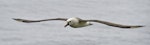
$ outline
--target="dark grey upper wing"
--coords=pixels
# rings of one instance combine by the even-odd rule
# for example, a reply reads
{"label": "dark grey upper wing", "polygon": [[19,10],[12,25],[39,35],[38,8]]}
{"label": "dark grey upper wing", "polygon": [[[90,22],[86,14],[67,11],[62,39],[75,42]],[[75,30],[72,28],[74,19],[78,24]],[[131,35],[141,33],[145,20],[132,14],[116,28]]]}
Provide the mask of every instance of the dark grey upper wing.
{"label": "dark grey upper wing", "polygon": [[85,20],[91,22],[96,22],[108,25],[109,26],[117,27],[122,28],[133,28],[144,27],[142,26],[138,26],[140,25],[134,26],[124,25],[113,23],[105,21],[97,20]]}
{"label": "dark grey upper wing", "polygon": [[29,20],[16,18],[12,18],[15,20],[20,22],[29,23],[39,22],[46,21],[57,20],[66,21],[68,19],[66,18],[58,18],[48,19],[36,20]]}

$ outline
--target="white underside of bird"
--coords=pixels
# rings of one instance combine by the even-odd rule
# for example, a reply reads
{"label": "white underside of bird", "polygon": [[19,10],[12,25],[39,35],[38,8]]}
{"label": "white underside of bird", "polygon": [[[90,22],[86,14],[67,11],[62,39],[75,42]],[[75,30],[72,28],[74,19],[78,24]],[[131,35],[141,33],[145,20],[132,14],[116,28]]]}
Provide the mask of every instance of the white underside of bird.
{"label": "white underside of bird", "polygon": [[67,24],[65,26],[65,27],[69,25],[74,28],[76,28],[88,26],[92,25],[90,22],[86,21],[81,21],[81,19],[76,17],[72,18],[67,19],[67,22],[66,20]]}
{"label": "white underside of bird", "polygon": [[71,26],[69,27],[77,28],[89,26],[94,24],[90,23],[91,22],[95,22],[104,24],[110,26],[122,28],[137,28],[142,27],[144,26],[135,25],[137,26],[132,26],[119,24],[114,23],[105,21],[97,20],[83,20],[79,18],[75,17],[72,18],[67,18],[69,19],[65,18],[55,18],[49,19],[35,20],[29,20],[16,18],[13,18],[14,20],[26,23],[30,23],[39,22],[47,21],[56,20],[66,21],[66,25],[63,27]]}

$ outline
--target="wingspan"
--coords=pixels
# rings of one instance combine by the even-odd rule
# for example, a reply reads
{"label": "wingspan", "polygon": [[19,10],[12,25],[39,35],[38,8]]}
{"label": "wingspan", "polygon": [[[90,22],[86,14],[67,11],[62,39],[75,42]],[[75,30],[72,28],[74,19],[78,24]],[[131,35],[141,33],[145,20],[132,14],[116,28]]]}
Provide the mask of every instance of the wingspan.
{"label": "wingspan", "polygon": [[137,28],[142,27],[144,26],[135,25],[137,26],[132,26],[119,24],[109,22],[105,21],[97,20],[85,20],[91,22],[96,22],[104,24],[110,26],[122,28]]}
{"label": "wingspan", "polygon": [[66,18],[58,18],[48,19],[36,20],[29,20],[25,19],[13,18],[15,20],[20,22],[29,23],[39,22],[48,21],[57,20],[66,21],[68,19]]}

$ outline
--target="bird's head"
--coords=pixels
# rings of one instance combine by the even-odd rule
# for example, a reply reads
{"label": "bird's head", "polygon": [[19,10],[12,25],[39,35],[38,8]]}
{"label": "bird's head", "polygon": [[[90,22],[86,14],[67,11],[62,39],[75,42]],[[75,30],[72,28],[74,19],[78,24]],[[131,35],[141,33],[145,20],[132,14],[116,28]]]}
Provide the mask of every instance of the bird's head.
{"label": "bird's head", "polygon": [[66,23],[67,22],[65,26],[63,27],[67,27],[69,25],[74,25],[78,24],[79,20],[80,19],[74,18],[71,18],[67,19]]}

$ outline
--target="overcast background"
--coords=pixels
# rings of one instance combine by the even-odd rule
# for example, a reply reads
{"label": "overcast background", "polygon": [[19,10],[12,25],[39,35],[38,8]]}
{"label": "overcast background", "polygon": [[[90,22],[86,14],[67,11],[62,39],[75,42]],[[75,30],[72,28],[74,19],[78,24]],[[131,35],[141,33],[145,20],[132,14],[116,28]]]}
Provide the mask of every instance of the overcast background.
{"label": "overcast background", "polygon": [[[150,43],[150,0],[0,0],[0,45],[149,45]],[[84,19],[95,19],[107,21],[121,24],[130,25],[143,25],[146,27],[131,29],[124,29],[113,27],[112,27],[97,23],[94,23],[94,25],[86,27],[80,28],[74,28],[68,27],[64,28],[65,22],[59,21],[51,21],[36,23],[32,23],[28,24],[12,20],[12,18],[16,18],[31,19],[36,20],[40,19],[57,18],[57,17],[68,18],[74,17],[78,17]]]}

